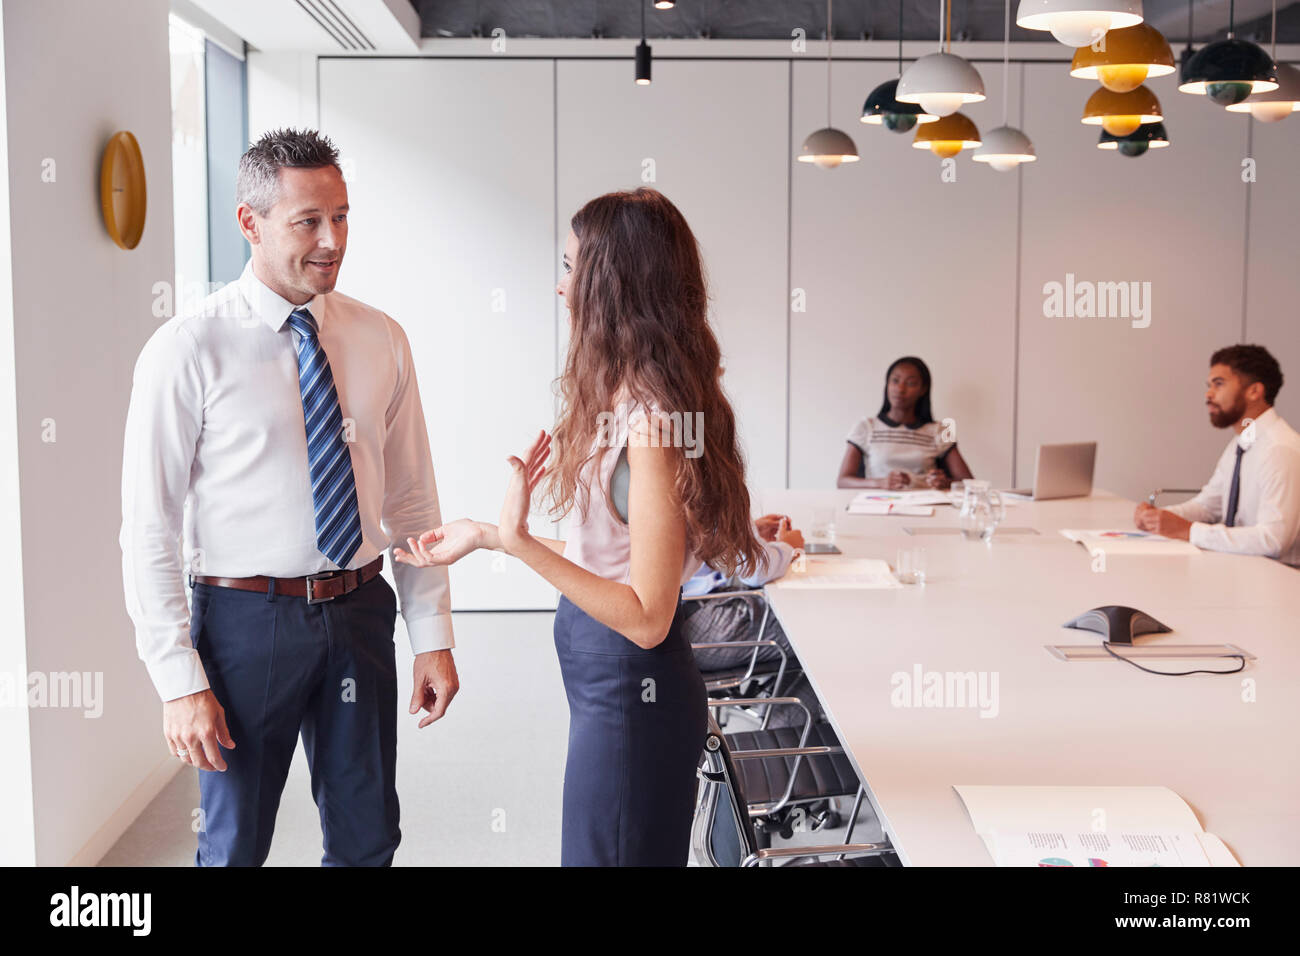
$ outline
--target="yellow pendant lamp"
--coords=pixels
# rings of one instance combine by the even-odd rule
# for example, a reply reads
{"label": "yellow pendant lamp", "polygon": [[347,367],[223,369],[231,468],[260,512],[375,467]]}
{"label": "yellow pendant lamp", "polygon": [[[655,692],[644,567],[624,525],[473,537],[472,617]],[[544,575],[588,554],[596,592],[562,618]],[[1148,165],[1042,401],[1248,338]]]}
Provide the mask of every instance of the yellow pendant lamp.
{"label": "yellow pendant lamp", "polygon": [[1080,47],[1075,52],[1071,66],[1070,75],[1078,78],[1098,80],[1106,89],[1119,93],[1131,91],[1150,78],[1168,75],[1174,72],[1175,62],[1169,43],[1155,28],[1144,22],[1134,26],[1109,30],[1097,45],[1100,49],[1089,46]]}
{"label": "yellow pendant lamp", "polygon": [[912,146],[917,149],[928,149],[935,155],[942,158],[954,157],[964,149],[974,149],[981,146],[980,134],[976,126],[970,119],[960,112],[955,112],[932,123],[918,126]]}
{"label": "yellow pendant lamp", "polygon": [[1149,89],[1141,85],[1130,91],[1118,93],[1100,86],[1088,99],[1081,121],[1087,125],[1099,125],[1114,136],[1125,136],[1137,130],[1140,125],[1159,122],[1163,117],[1159,101]]}

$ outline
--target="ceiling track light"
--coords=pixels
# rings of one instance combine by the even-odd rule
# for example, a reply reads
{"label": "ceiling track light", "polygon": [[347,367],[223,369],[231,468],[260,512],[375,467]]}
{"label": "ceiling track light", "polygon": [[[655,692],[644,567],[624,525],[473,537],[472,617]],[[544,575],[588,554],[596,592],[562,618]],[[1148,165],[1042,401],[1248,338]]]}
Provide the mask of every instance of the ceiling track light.
{"label": "ceiling track light", "polygon": [[652,59],[651,48],[646,42],[645,19],[646,0],[640,0],[641,14],[641,40],[635,50],[635,81],[637,85],[649,86],[651,82],[651,71]]}

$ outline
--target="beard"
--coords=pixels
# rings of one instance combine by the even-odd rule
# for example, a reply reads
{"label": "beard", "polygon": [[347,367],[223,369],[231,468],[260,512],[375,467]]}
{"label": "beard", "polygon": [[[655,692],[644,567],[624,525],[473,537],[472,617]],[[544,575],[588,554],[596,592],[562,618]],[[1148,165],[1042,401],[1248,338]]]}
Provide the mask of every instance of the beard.
{"label": "beard", "polygon": [[1243,398],[1239,396],[1237,400],[1231,407],[1224,409],[1212,404],[1209,407],[1210,422],[1214,427],[1222,429],[1234,426],[1240,421],[1246,410],[1246,404]]}

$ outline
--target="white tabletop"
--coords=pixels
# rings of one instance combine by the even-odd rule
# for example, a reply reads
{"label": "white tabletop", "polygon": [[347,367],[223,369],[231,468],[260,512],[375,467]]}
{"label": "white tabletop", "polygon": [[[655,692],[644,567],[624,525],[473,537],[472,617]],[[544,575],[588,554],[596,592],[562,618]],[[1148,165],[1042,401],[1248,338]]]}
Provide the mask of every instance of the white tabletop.
{"label": "white tabletop", "polygon": [[[913,865],[992,865],[952,786],[965,784],[1101,786],[1160,785],[1176,791],[1244,865],[1300,865],[1300,646],[1300,572],[1265,558],[1203,553],[1192,556],[1107,556],[1103,572],[1083,546],[1064,539],[1058,529],[1131,528],[1134,503],[1102,492],[1092,497],[1009,506],[1005,526],[1034,527],[1040,534],[998,534],[990,545],[953,535],[909,535],[902,529],[956,526],[956,510],[942,505],[931,518],[848,515],[843,508],[855,492],[774,490],[762,495],[762,511],[788,514],[806,535],[815,508],[836,505],[836,542],[847,558],[882,558],[894,564],[899,548],[925,548],[927,584],[896,590],[802,590],[769,588],[770,600],[905,863]],[[1234,643],[1259,658],[1238,675],[1169,677],[1146,674],[1120,661],[1066,662],[1050,656],[1044,645],[1097,643],[1097,635],[1060,626],[1088,608],[1109,604],[1134,606],[1173,628],[1173,633],[1143,638],[1143,643]],[[979,708],[895,707],[893,675],[919,667],[925,672],[983,672],[998,679],[997,715],[981,718]],[[1145,662],[1148,667],[1189,670],[1189,662]],[[1190,667],[1231,668],[1235,660],[1190,663]]]}

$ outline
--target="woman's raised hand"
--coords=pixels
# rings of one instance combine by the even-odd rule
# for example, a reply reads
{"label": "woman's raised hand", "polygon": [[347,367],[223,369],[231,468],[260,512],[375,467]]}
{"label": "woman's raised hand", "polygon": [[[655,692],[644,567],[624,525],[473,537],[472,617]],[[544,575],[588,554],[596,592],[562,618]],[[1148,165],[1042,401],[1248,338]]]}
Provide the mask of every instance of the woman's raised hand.
{"label": "woman's raised hand", "polygon": [[512,553],[529,539],[528,518],[533,492],[544,471],[550,452],[551,436],[543,429],[527,451],[523,459],[513,456],[507,459],[512,472],[500,515],[499,532],[501,544],[507,552]]}
{"label": "woman's raised hand", "polygon": [[436,565],[450,565],[481,546],[483,542],[483,530],[479,524],[469,519],[459,519],[425,532],[417,539],[408,537],[407,541],[410,551],[395,547],[393,553],[395,560],[417,567],[424,567]]}

